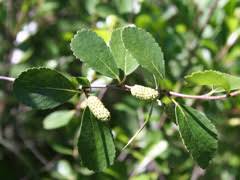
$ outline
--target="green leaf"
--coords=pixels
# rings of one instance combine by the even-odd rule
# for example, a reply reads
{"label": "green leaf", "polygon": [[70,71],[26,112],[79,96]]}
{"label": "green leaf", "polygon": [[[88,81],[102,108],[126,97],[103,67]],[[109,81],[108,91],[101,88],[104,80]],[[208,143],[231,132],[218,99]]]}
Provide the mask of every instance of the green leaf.
{"label": "green leaf", "polygon": [[184,106],[178,106],[180,105],[176,106],[176,121],[179,127],[179,132],[184,144],[186,145],[186,147],[191,154],[194,160],[198,163],[200,167],[205,168],[207,167],[210,161],[216,153],[218,140],[217,133],[217,131],[215,127],[211,122],[205,115],[190,107]]}
{"label": "green leaf", "polygon": [[20,74],[20,76],[14,81],[13,88],[14,93],[18,100],[24,104],[30,106],[34,108],[43,109],[53,108],[67,101],[72,97],[79,92],[75,88],[74,84],[68,79],[57,71],[46,68],[32,68]]}
{"label": "green leaf", "polygon": [[117,66],[108,46],[105,44],[104,40],[99,37],[96,33],[85,29],[81,29],[83,30],[77,32],[77,33],[74,37],[71,42],[71,48],[73,52],[74,55],[82,61],[86,63],[92,68],[96,71],[106,76],[110,77],[114,79],[119,79],[118,74],[119,76],[119,72]]}
{"label": "green leaf", "polygon": [[185,79],[187,82],[192,83],[199,85],[206,85],[212,87],[220,87],[228,91],[239,89],[240,89],[240,78],[235,76],[220,72],[212,70],[207,70],[205,71],[195,72],[190,75],[186,76]]}
{"label": "green leaf", "polygon": [[121,1],[117,0],[114,0],[114,4],[115,3],[118,10],[120,14],[128,13],[132,13],[135,5],[132,1],[128,0],[119,0]]}
{"label": "green leaf", "polygon": [[49,129],[54,129],[62,127],[68,124],[73,117],[75,113],[75,110],[63,110],[59,111],[56,111],[47,116],[43,121],[43,125],[44,129],[51,130]]}
{"label": "green leaf", "polygon": [[97,4],[101,1],[99,0],[89,0],[85,2],[85,6],[89,14],[90,12],[91,16],[92,14],[96,13],[96,8]]}
{"label": "green leaf", "polygon": [[128,49],[131,54],[138,62],[142,67],[146,69],[150,72],[154,74],[158,81],[164,79],[165,75],[165,69],[163,53],[162,53],[161,49],[154,39],[151,34],[142,29],[134,27],[125,27],[122,33],[122,39],[126,48]]}
{"label": "green leaf", "polygon": [[126,75],[128,75],[134,71],[138,66],[138,62],[132,56],[124,46],[122,39],[122,34],[123,28],[119,28],[119,29],[114,30],[111,37],[110,46],[112,53],[116,61],[117,66],[122,70],[123,70]]}
{"label": "green leaf", "polygon": [[85,77],[72,77],[72,81],[76,86],[77,87],[80,85],[85,87],[89,87],[91,84],[87,78]]}
{"label": "green leaf", "polygon": [[92,113],[90,112],[89,108],[86,108],[84,112],[83,111],[82,120],[81,131],[78,144],[79,151],[81,158],[83,162],[83,165],[92,170],[96,171],[100,171],[104,169],[113,164],[115,157],[115,147],[111,131],[107,125],[103,122],[100,121],[96,119]]}

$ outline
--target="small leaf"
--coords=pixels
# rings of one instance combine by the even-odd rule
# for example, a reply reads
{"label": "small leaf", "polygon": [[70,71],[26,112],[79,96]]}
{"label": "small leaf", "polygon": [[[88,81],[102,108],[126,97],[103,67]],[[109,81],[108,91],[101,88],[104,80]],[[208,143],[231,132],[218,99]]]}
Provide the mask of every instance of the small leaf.
{"label": "small leaf", "polygon": [[96,119],[92,113],[90,112],[89,108],[86,108],[82,116],[81,134],[80,135],[78,145],[80,155],[83,162],[83,165],[92,170],[96,171],[100,171],[104,169],[113,164],[115,157],[115,147],[110,129],[107,127],[105,123],[100,121]]}
{"label": "small leaf", "polygon": [[165,76],[165,69],[163,53],[162,53],[161,49],[154,39],[151,34],[142,29],[134,27],[128,27],[123,29],[122,35],[122,39],[126,48],[131,54],[138,62],[143,68],[147,69],[147,70],[155,75],[158,81],[161,81]]}
{"label": "small leaf", "polygon": [[44,129],[49,129],[47,130],[59,128],[67,125],[73,117],[75,113],[75,111],[73,110],[62,110],[60,111],[56,111],[47,116],[43,121],[43,125]]}
{"label": "small leaf", "polygon": [[217,135],[217,131],[215,127],[211,122],[205,115],[190,107],[182,106],[177,105],[176,110],[176,121],[179,127],[179,132],[184,144],[186,145],[186,147],[191,154],[194,160],[196,160],[200,167],[205,168],[207,167],[211,159],[212,159],[216,152],[217,148],[217,142],[218,140]]}
{"label": "small leaf", "polygon": [[118,74],[119,74],[117,66],[113,57],[108,47],[105,43],[103,39],[102,39],[94,32],[85,29],[81,29],[83,30],[77,32],[77,33],[74,37],[71,42],[71,48],[73,52],[74,55],[82,61],[86,63],[92,68],[98,72],[106,76],[110,77],[114,79],[119,79]]}
{"label": "small leaf", "polygon": [[32,68],[20,74],[20,76],[14,81],[13,88],[14,93],[19,101],[26,105],[30,106],[34,108],[43,109],[53,108],[67,101],[74,96],[78,92],[75,88],[74,84],[68,79],[60,73],[54,70],[46,68]]}
{"label": "small leaf", "polygon": [[228,91],[239,89],[240,89],[240,78],[235,76],[220,72],[212,70],[207,70],[205,71],[195,72],[190,75],[186,76],[185,79],[187,82],[192,83],[199,85],[206,85],[212,87],[220,87]]}
{"label": "small leaf", "polygon": [[122,39],[122,34],[123,28],[119,28],[119,29],[114,30],[111,37],[110,46],[112,53],[116,61],[118,67],[127,75],[131,74],[138,66],[138,62],[132,56],[124,46]]}

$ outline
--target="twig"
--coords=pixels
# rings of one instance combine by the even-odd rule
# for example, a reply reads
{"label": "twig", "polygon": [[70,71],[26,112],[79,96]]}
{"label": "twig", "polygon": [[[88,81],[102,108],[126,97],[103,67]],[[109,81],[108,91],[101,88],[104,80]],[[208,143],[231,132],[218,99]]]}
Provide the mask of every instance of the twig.
{"label": "twig", "polygon": [[[196,95],[192,95],[180,93],[172,91],[163,90],[159,90],[159,94],[167,96],[177,97],[189,99],[207,100],[217,100],[226,99],[226,98],[240,95],[240,90],[237,90],[227,94],[213,96],[210,94]],[[125,91],[130,91],[131,86],[127,85],[116,85],[112,84],[110,85],[103,85],[93,86],[83,87],[82,86],[83,90],[94,89],[106,89],[104,88],[115,89]],[[0,76],[0,80],[12,81],[12,82],[16,79],[10,77]]]}
{"label": "twig", "polygon": [[81,118],[80,126],[78,127],[75,133],[73,141],[73,155],[76,159],[79,155],[78,148],[78,140],[81,134],[82,127],[83,121],[85,119]]}
{"label": "twig", "polygon": [[123,85],[118,86],[120,85],[99,85],[97,86],[96,86],[82,87],[85,89],[99,89],[103,88],[116,89],[125,91],[129,91],[129,87],[131,86]]}
{"label": "twig", "polygon": [[226,98],[240,95],[240,90],[238,90],[233,92],[232,92],[228,94],[219,95],[215,96],[207,95],[193,95],[183,94],[171,91],[168,92],[170,96],[185,98],[190,99],[208,100],[217,100],[226,99]]}
{"label": "twig", "polygon": [[48,162],[45,158],[38,150],[39,149],[36,149],[32,142],[28,141],[24,139],[22,139],[27,149],[28,148],[36,158],[37,159],[44,165],[47,165]]}
{"label": "twig", "polygon": [[192,173],[191,180],[197,180],[202,176],[205,174],[205,170],[202,169],[198,166],[194,166]]}
{"label": "twig", "polygon": [[209,12],[207,18],[201,27],[199,33],[199,37],[201,37],[203,32],[204,32],[204,31],[210,20],[210,19],[212,16],[214,12],[218,5],[219,1],[220,0],[215,0],[210,7]]}
{"label": "twig", "polygon": [[0,76],[0,80],[3,80],[12,82],[16,79],[15,78],[3,76]]}
{"label": "twig", "polygon": [[213,59],[218,60],[222,60],[228,52],[231,47],[235,45],[240,36],[240,28],[236,31],[235,31],[229,35],[228,39],[227,39],[226,43],[217,54],[215,58]]}
{"label": "twig", "polygon": [[24,165],[29,169],[29,171],[33,177],[37,178],[38,176],[38,174],[29,162],[22,154],[23,153],[19,152],[19,150],[14,143],[11,143],[7,141],[0,136],[0,145],[1,145],[10,152],[12,152],[22,163]]}
{"label": "twig", "polygon": [[[226,99],[226,98],[240,95],[240,90],[237,90],[228,94],[219,95],[213,96],[210,94],[196,95],[192,95],[180,93],[172,91],[160,90],[159,89],[159,93],[168,96],[184,98],[189,99],[209,100],[217,100]],[[95,86],[90,88],[114,88],[115,88],[126,91],[129,91],[130,86],[127,85],[119,87],[112,85],[104,85],[102,86]],[[91,87],[87,87],[89,88]]]}
{"label": "twig", "polygon": [[148,117],[147,118],[141,126],[137,131],[128,142],[122,149],[121,151],[122,151],[127,148],[138,135],[143,129],[146,125],[149,120],[150,120],[152,114],[153,106],[153,102],[150,108],[150,112],[149,110]]}
{"label": "twig", "polygon": [[195,55],[196,52],[199,47],[199,42],[198,44],[199,39],[203,36],[202,35],[210,20],[210,19],[212,16],[219,2],[219,0],[215,0],[212,4],[209,10],[209,11],[208,15],[206,19],[200,28],[198,33],[197,34],[196,40],[193,45],[189,50],[189,53],[188,64],[183,70],[180,75],[180,77],[184,76],[189,70],[192,66],[192,60]]}

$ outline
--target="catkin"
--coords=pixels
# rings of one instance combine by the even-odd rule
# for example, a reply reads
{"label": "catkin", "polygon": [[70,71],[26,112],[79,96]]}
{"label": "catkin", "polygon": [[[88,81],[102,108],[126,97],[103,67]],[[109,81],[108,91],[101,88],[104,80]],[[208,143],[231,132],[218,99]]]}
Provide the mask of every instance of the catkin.
{"label": "catkin", "polygon": [[157,90],[147,87],[146,87],[139,85],[135,85],[131,87],[130,90],[132,95],[142,100],[152,100],[156,99],[159,95],[159,92]]}
{"label": "catkin", "polygon": [[89,96],[87,99],[87,106],[88,106],[90,110],[97,119],[104,121],[106,121],[110,119],[110,112],[108,111],[100,100],[100,99],[95,96]]}

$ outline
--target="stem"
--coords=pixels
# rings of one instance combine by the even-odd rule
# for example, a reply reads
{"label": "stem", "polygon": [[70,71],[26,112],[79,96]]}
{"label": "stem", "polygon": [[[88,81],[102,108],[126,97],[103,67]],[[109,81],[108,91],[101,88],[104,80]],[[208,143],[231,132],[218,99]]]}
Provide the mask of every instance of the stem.
{"label": "stem", "polygon": [[12,82],[16,79],[14,78],[4,76],[0,76],[0,80],[3,80]]}
{"label": "stem", "polygon": [[[240,90],[237,90],[227,94],[213,96],[210,94],[198,95],[194,95],[184,94],[176,92],[163,90],[159,90],[159,94],[163,94],[167,96],[177,97],[182,98],[190,99],[207,100],[216,100],[227,99],[228,97],[232,97],[240,95]],[[115,89],[125,91],[130,91],[131,86],[127,85],[117,85],[112,84],[108,85],[101,85],[95,86],[83,87],[83,91],[89,89],[100,89],[104,88]],[[3,76],[0,76],[0,80],[3,80],[12,82],[16,79],[15,78]]]}
{"label": "stem", "polygon": [[207,100],[215,100],[226,99],[226,98],[240,95],[240,90],[238,90],[233,92],[232,92],[228,94],[219,95],[215,96],[207,95],[193,95],[183,94],[171,91],[168,92],[170,96],[185,98],[192,99]]}
{"label": "stem", "polygon": [[95,86],[83,87],[83,89],[100,89],[104,88],[115,89],[126,91],[129,91],[129,88],[132,86],[122,85],[97,85],[99,86]]}
{"label": "stem", "polygon": [[139,129],[137,131],[128,142],[122,149],[121,151],[125,150],[133,141],[139,134],[143,129],[146,125],[150,119],[152,114],[153,106],[153,102],[152,102],[148,115],[147,119],[146,119]]}
{"label": "stem", "polygon": [[77,158],[79,154],[78,149],[78,142],[81,132],[83,120],[83,118],[81,118],[80,126],[78,127],[75,133],[75,135],[73,141],[73,155],[76,159]]}

